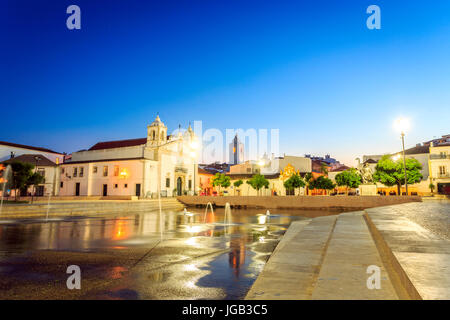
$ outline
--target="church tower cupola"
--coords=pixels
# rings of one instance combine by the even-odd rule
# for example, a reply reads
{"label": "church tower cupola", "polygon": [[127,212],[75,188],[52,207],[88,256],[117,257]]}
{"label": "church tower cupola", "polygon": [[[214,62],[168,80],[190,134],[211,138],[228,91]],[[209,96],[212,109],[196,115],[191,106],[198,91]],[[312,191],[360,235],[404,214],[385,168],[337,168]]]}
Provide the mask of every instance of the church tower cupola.
{"label": "church tower cupola", "polygon": [[158,114],[155,119],[151,124],[147,126],[147,144],[150,145],[154,146],[162,144],[166,142],[167,140],[167,128],[161,120]]}

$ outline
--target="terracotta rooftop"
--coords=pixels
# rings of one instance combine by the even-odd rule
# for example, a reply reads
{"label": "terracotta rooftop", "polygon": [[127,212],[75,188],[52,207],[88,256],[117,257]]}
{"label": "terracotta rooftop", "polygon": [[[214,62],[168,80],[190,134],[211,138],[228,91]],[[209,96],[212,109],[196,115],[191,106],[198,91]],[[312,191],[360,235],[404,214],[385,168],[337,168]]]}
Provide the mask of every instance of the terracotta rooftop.
{"label": "terracotta rooftop", "polygon": [[99,142],[97,143],[89,149],[89,151],[96,150],[109,149],[113,148],[130,147],[135,146],[142,145],[147,143],[147,138],[139,138],[137,139],[119,140],[113,141]]}
{"label": "terracotta rooftop", "polygon": [[[227,173],[226,175],[233,179],[248,179],[252,178],[255,174],[233,174]],[[280,174],[281,173],[276,173],[272,174],[263,174],[263,176],[267,179],[272,179],[279,178]]]}
{"label": "terracotta rooftop", "polygon": [[351,168],[345,165],[341,165],[343,166],[340,166],[336,168],[330,169],[329,172],[333,172],[344,171],[348,169],[349,169]]}
{"label": "terracotta rooftop", "polygon": [[[10,163],[17,161],[25,163],[28,163],[39,166],[57,166],[56,163],[55,163],[44,156],[40,154],[24,154],[7,160],[2,162],[7,164]],[[40,157],[38,161],[37,162],[36,157]]]}
{"label": "terracotta rooftop", "polygon": [[214,175],[215,174],[211,172],[206,170],[199,167],[198,170],[198,174],[210,175]]}
{"label": "terracotta rooftop", "polygon": [[41,151],[53,153],[58,154],[63,154],[46,148],[37,147],[25,145],[13,143],[2,141],[0,141],[0,145],[5,145],[14,147],[27,149]]}
{"label": "terracotta rooftop", "polygon": [[450,142],[444,142],[439,144],[434,146],[434,147],[449,146],[450,146]]}
{"label": "terracotta rooftop", "polygon": [[[429,153],[429,146],[417,146],[412,148],[406,149],[405,148],[405,153],[406,155],[421,154]],[[403,152],[398,152],[401,153]]]}

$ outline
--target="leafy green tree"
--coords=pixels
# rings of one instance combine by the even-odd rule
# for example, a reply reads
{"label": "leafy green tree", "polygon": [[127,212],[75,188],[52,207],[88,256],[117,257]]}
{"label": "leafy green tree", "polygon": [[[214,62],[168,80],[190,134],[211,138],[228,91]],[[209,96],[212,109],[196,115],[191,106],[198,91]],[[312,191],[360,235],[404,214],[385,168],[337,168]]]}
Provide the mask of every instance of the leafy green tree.
{"label": "leafy green tree", "polygon": [[312,189],[309,187],[311,183],[314,179],[313,180],[313,176],[311,172],[307,172],[304,177],[304,180],[306,184],[307,189]]}
{"label": "leafy green tree", "polygon": [[430,183],[429,186],[429,188],[432,194],[434,192],[435,186],[433,183]]}
{"label": "leafy green tree", "polygon": [[212,185],[219,188],[219,195],[220,193],[220,187],[227,188],[231,185],[231,181],[230,177],[222,173],[216,173],[214,177],[212,179]]}
{"label": "leafy green tree", "polygon": [[321,173],[325,174],[323,175],[328,175],[328,173],[327,164],[323,162],[321,162],[320,167],[321,165],[321,170],[320,168]]}
{"label": "leafy green tree", "polygon": [[309,183],[308,187],[311,189],[321,189],[329,191],[330,190],[334,189],[336,186],[332,181],[332,180],[328,178],[323,176],[320,176],[316,179],[312,179]]}
{"label": "leafy green tree", "polygon": [[236,193],[236,189],[240,187],[243,183],[243,180],[239,179],[240,180],[235,181],[233,184],[235,188],[234,193]]}
{"label": "leafy green tree", "polygon": [[247,184],[248,184],[259,193],[259,190],[263,188],[263,187],[267,189],[269,188],[269,181],[263,176],[265,175],[258,174],[254,174],[251,179],[247,180]]}
{"label": "leafy green tree", "polygon": [[358,188],[361,183],[362,183],[362,179],[360,175],[356,169],[355,168],[351,168],[349,169],[344,171],[336,175],[335,180],[338,186],[345,186],[347,189],[347,195],[348,193],[348,189],[351,188]]}
{"label": "leafy green tree", "polygon": [[[400,193],[401,186],[405,184],[405,174],[404,169],[403,158],[396,161],[393,161],[389,155],[384,155],[378,162],[373,176],[374,180],[381,183],[386,186],[391,187],[397,185],[398,195],[402,194]],[[419,161],[413,158],[408,158],[410,159],[406,159],[406,167],[407,183],[412,184],[420,182],[423,177],[420,171],[422,167]]]}
{"label": "leafy green tree", "polygon": [[42,182],[44,178],[39,173],[33,172],[34,165],[18,161],[13,161],[15,162],[10,163],[12,172],[11,181],[11,186],[15,192],[15,198],[16,202],[20,190],[27,189],[29,186],[34,185],[36,186]]}
{"label": "leafy green tree", "polygon": [[284,183],[284,187],[288,190],[294,190],[297,188],[305,187],[306,185],[306,184],[300,176],[301,175],[295,174],[292,175],[292,176],[287,179]]}
{"label": "leafy green tree", "polygon": [[[34,187],[34,191],[36,191],[38,185],[44,182],[44,176],[37,172],[33,172],[28,181],[28,185],[30,186],[33,185]],[[32,195],[31,202],[32,204],[33,202],[33,197]]]}

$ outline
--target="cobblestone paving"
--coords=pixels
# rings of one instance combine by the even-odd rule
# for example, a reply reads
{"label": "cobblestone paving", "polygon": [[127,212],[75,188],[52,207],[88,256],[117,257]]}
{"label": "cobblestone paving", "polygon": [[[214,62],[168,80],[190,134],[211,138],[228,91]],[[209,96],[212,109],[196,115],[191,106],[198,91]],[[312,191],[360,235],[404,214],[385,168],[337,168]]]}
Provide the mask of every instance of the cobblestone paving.
{"label": "cobblestone paving", "polygon": [[440,238],[450,240],[450,200],[427,200],[423,202],[417,202],[399,205],[390,206],[390,210],[395,213],[402,215],[426,229],[432,232]]}

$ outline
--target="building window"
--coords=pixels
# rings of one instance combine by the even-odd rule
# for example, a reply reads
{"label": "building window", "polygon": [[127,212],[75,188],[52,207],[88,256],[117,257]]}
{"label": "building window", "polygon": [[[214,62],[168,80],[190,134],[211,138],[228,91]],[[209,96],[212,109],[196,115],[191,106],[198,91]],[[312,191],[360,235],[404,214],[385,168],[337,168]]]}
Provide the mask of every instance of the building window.
{"label": "building window", "polygon": [[83,177],[84,171],[84,167],[80,167],[79,176],[82,177]]}
{"label": "building window", "polygon": [[188,180],[188,187],[190,191],[192,188],[192,180]]}
{"label": "building window", "polygon": [[249,174],[251,172],[251,168],[248,168],[246,169]]}
{"label": "building window", "polygon": [[118,176],[119,174],[119,166],[115,165],[114,168],[114,176]]}
{"label": "building window", "polygon": [[66,173],[65,172],[65,168],[62,168],[61,171],[62,174]]}
{"label": "building window", "polygon": [[76,166],[73,170],[73,177],[77,177],[77,172],[78,168]]}
{"label": "building window", "polygon": [[129,186],[126,184],[124,184],[124,188],[127,188]]}
{"label": "building window", "polygon": [[103,176],[106,176],[104,177],[108,176],[108,166],[104,166],[103,169]]}
{"label": "building window", "polygon": [[114,184],[114,188],[118,188],[118,184]]}
{"label": "building window", "polygon": [[170,178],[166,178],[166,188],[169,188],[170,186]]}
{"label": "building window", "polygon": [[446,167],[444,166],[439,166],[439,174],[441,175],[445,175],[446,173]]}
{"label": "building window", "polygon": [[63,182],[61,180],[60,184],[60,188],[63,188]]}
{"label": "building window", "polygon": [[97,166],[94,166],[93,168],[93,172],[94,174],[97,173],[97,169],[98,171]]}

